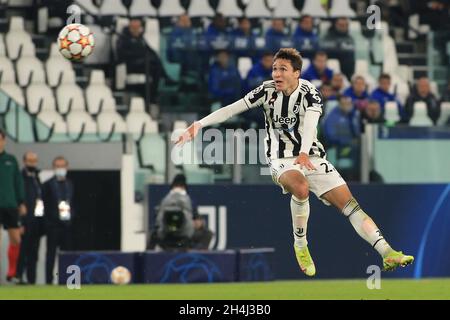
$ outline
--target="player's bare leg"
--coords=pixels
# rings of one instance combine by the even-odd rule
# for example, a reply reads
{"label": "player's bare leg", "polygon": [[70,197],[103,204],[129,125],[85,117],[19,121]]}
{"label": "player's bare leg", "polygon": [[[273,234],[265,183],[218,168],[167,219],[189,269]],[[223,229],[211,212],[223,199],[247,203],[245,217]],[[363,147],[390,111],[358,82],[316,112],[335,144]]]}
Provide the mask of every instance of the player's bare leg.
{"label": "player's bare leg", "polygon": [[301,269],[306,275],[311,276],[315,275],[316,272],[314,263],[310,255],[307,245],[308,244],[306,235],[307,233],[307,225],[310,211],[309,202],[309,186],[307,180],[299,171],[293,170],[288,170],[280,176],[279,181],[288,192],[292,194],[290,206],[292,218],[294,239],[294,248],[297,260]]}
{"label": "player's bare leg", "polygon": [[358,203],[353,197],[347,185],[342,185],[325,193],[322,197],[333,205],[343,213],[350,221],[350,222],[358,234],[372,246],[382,257],[385,270],[393,270],[399,266],[405,266],[412,263],[415,257],[405,255],[401,252],[394,251],[382,235],[380,230],[374,222],[361,208]]}

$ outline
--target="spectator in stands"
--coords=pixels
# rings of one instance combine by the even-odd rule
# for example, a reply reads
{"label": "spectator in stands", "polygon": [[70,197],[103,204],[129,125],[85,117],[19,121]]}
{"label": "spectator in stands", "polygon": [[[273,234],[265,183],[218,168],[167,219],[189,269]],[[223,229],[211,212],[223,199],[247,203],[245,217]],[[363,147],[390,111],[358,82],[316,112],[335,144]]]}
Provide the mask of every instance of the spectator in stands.
{"label": "spectator in stands", "polygon": [[273,54],[270,52],[265,52],[262,56],[261,60],[253,65],[248,74],[245,82],[245,86],[244,91],[246,92],[250,91],[255,88],[259,85],[264,81],[272,79],[272,74]]}
{"label": "spectator in stands", "polygon": [[323,83],[330,82],[332,78],[333,74],[333,70],[327,67],[327,62],[328,58],[327,54],[323,51],[319,51],[315,53],[313,61],[304,73],[302,74],[302,78],[309,81],[319,80]]}
{"label": "spectator in stands", "polygon": [[250,20],[244,17],[239,19],[239,23],[238,28],[234,29],[231,33],[233,43],[232,47],[237,57],[251,57],[255,61],[257,57],[255,50],[255,42],[254,44],[255,39]]}
{"label": "spectator in stands", "polygon": [[417,102],[423,102],[426,104],[428,117],[432,120],[434,125],[436,125],[438,118],[439,120],[441,110],[439,102],[435,95],[431,92],[430,85],[429,81],[427,77],[422,77],[417,80],[416,84],[407,99],[405,106],[405,110],[403,122],[409,123],[410,119],[413,117],[414,111],[414,104]]}
{"label": "spectator in stands", "polygon": [[210,24],[205,33],[205,37],[208,44],[209,49],[214,51],[215,50],[220,50],[229,49],[231,44],[230,41],[230,33],[227,26],[227,22],[225,18],[221,13],[217,13],[213,19],[212,23]]}
{"label": "spectator in stands", "polygon": [[300,19],[297,27],[293,35],[294,44],[296,48],[302,52],[303,57],[311,58],[312,55],[310,54],[312,51],[317,49],[318,45],[318,40],[319,42],[318,36],[314,29],[313,17],[309,15],[303,15]]}
{"label": "spectator in stands", "polygon": [[55,176],[43,184],[42,193],[44,205],[44,220],[47,237],[46,272],[46,284],[53,284],[53,272],[55,261],[56,252],[59,247],[62,250],[71,250],[72,223],[74,215],[74,188],[71,180],[67,178],[68,162],[64,157],[58,156],[53,161],[53,168]]}
{"label": "spectator in stands", "polygon": [[[440,107],[442,111],[442,103],[445,102],[450,102],[450,80],[446,89],[442,95],[441,98],[440,103]],[[450,116],[448,116],[448,118],[444,120],[445,125],[450,126]]]}
{"label": "spectator in stands", "polygon": [[[358,171],[359,151],[360,121],[360,115],[359,111],[353,111],[353,105],[350,97],[344,96],[343,95],[338,98],[339,103],[337,108],[332,109],[323,121],[323,134],[326,143],[331,147],[335,147],[337,160],[336,165],[339,169],[341,173],[346,179],[353,180],[357,180],[359,175]],[[344,161],[351,164],[343,166]]]}
{"label": "spectator in stands", "polygon": [[25,189],[25,203],[29,213],[23,218],[24,233],[22,237],[22,241],[18,266],[17,271],[17,276],[22,283],[24,282],[22,279],[24,271],[26,270],[27,280],[28,284],[35,284],[36,280],[36,269],[40,240],[45,232],[43,217],[44,215],[44,206],[42,198],[42,186],[39,177],[39,171],[37,167],[38,163],[38,157],[36,153],[29,151],[24,154],[23,159],[24,166],[22,173]]}
{"label": "spectator in stands", "polygon": [[193,61],[197,55],[195,52],[195,34],[190,17],[186,14],[182,14],[178,19],[174,27],[169,36],[168,46],[167,51],[167,56],[169,61],[175,63],[181,63],[181,74],[185,73],[189,70],[193,70],[192,64],[195,64],[195,60]]}
{"label": "spectator in stands", "polygon": [[216,60],[210,69],[208,85],[211,98],[215,101],[219,101],[223,106],[231,103],[239,98],[241,93],[241,83],[242,81],[238,70],[232,61],[228,52],[224,50],[222,50],[217,53]]}
{"label": "spectator in stands", "polygon": [[419,14],[420,18],[420,24],[429,24],[432,30],[443,30],[448,29],[450,20],[449,9],[449,0],[423,0],[421,1],[410,1],[412,7],[412,11]]}
{"label": "spectator in stands", "polygon": [[364,77],[357,75],[355,75],[352,80],[352,85],[344,91],[344,95],[350,97],[352,100],[354,107],[361,112],[367,107],[368,101],[369,96],[367,90],[367,86]]}
{"label": "spectator in stands", "polygon": [[333,89],[336,93],[341,94],[344,92],[345,88],[345,82],[344,75],[341,73],[333,73],[333,75],[331,81],[331,85]]}
{"label": "spectator in stands", "polygon": [[213,234],[206,226],[204,221],[193,208],[192,201],[187,191],[187,185],[186,178],[182,173],[175,176],[171,186],[171,190],[162,201],[159,207],[154,228],[150,237],[148,248],[153,249],[158,245],[165,250],[186,250],[191,248],[200,249],[207,249],[212,238]]}
{"label": "spectator in stands", "polygon": [[27,215],[27,209],[24,203],[24,194],[23,181],[20,172],[19,166],[15,157],[5,152],[6,140],[6,133],[0,129],[0,229],[2,225],[8,232],[9,239],[8,254],[8,262],[7,281],[18,282],[16,275],[17,264],[19,256],[21,239],[20,230],[20,216]]}
{"label": "spectator in stands", "polygon": [[287,39],[287,34],[285,30],[285,26],[284,19],[276,18],[272,20],[271,28],[268,29],[265,35],[266,46],[267,50],[271,51],[273,53],[277,51],[282,47],[287,47],[290,45],[285,45],[284,41]]}
{"label": "spectator in stands", "polygon": [[333,89],[330,83],[326,82],[325,83],[324,82],[320,88],[320,91],[322,95],[324,104],[325,105],[328,101],[337,100],[337,94]]}
{"label": "spectator in stands", "polygon": [[371,123],[384,123],[385,121],[380,104],[377,100],[369,100],[367,107],[364,110],[362,114],[362,118],[364,122]]}
{"label": "spectator in stands", "polygon": [[137,19],[131,19],[128,26],[123,31],[117,42],[117,53],[119,62],[125,62],[127,67],[127,73],[145,74],[146,73],[152,78],[147,89],[144,84],[142,84],[131,86],[127,89],[135,90],[141,95],[147,98],[147,103],[156,103],[157,101],[159,82],[161,78],[165,78],[167,83],[173,84],[174,82],[167,74],[157,53],[151,48],[147,44],[143,36],[144,30],[141,20]]}
{"label": "spectator in stands", "polygon": [[342,72],[350,79],[354,73],[355,61],[355,45],[354,40],[349,33],[349,20],[346,18],[337,18],[323,39],[321,40],[320,47],[327,52],[329,57],[338,59],[340,61]]}
{"label": "spectator in stands", "polygon": [[350,97],[342,95],[338,99],[339,103],[337,108],[334,108],[327,116],[325,120],[324,118],[323,129],[324,136],[330,146],[349,146],[359,137],[360,131],[359,123],[360,113],[358,112],[353,112],[353,105]]}
{"label": "spectator in stands", "polygon": [[397,98],[395,94],[390,93],[389,91],[391,84],[391,78],[389,74],[384,73],[379,76],[378,81],[378,87],[371,94],[369,99],[377,100],[381,108],[381,114],[384,115],[385,113],[385,102],[396,102],[398,110],[400,117],[402,114],[402,106],[400,102]]}

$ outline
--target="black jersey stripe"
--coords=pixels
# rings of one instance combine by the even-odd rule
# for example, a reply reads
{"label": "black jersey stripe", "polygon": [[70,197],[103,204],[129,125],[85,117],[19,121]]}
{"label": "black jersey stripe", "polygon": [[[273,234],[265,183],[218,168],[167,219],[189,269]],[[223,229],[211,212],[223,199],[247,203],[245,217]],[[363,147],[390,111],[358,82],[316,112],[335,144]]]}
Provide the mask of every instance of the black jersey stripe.
{"label": "black jersey stripe", "polygon": [[[271,133],[270,131],[274,132],[274,135],[276,133],[272,119],[273,119],[274,114],[275,102],[277,98],[278,94],[275,90],[272,94],[271,98],[268,102],[269,107],[269,111],[267,115],[267,112],[264,113],[266,118],[266,133],[268,138],[267,143],[267,148],[266,155],[269,159],[272,153],[271,146],[272,141],[271,137]],[[276,139],[276,136],[273,138]]]}
{"label": "black jersey stripe", "polygon": [[301,137],[299,130],[300,124],[300,105],[302,97],[302,95],[300,91],[299,91],[296,102],[294,105],[294,110],[298,107],[298,111],[296,115],[296,123],[294,127],[294,135],[298,143],[294,145],[293,154],[295,156],[299,155],[301,147],[302,140]]}

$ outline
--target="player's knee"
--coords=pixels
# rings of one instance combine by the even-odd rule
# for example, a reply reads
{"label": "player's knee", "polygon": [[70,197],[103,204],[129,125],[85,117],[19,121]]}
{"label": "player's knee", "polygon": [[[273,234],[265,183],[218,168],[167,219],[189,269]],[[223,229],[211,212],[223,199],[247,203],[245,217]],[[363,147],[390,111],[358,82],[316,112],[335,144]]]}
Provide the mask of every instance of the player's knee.
{"label": "player's knee", "polygon": [[293,195],[297,198],[300,199],[304,199],[308,198],[309,194],[309,185],[306,181],[304,182],[303,182],[296,184],[293,191]]}

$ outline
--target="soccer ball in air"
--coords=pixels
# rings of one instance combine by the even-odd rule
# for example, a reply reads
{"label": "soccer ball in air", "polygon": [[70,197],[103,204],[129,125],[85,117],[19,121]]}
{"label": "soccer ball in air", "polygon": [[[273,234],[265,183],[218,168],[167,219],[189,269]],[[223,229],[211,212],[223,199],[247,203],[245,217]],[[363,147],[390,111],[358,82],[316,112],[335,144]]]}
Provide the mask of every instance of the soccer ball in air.
{"label": "soccer ball in air", "polygon": [[94,46],[94,38],[88,27],[81,24],[69,24],[62,29],[59,34],[57,40],[59,49],[62,55],[66,58],[72,61],[80,61],[91,54],[93,50]]}
{"label": "soccer ball in air", "polygon": [[125,267],[121,266],[118,266],[111,271],[111,279],[112,283],[117,284],[127,284],[130,282],[131,278],[131,274],[129,270]]}

